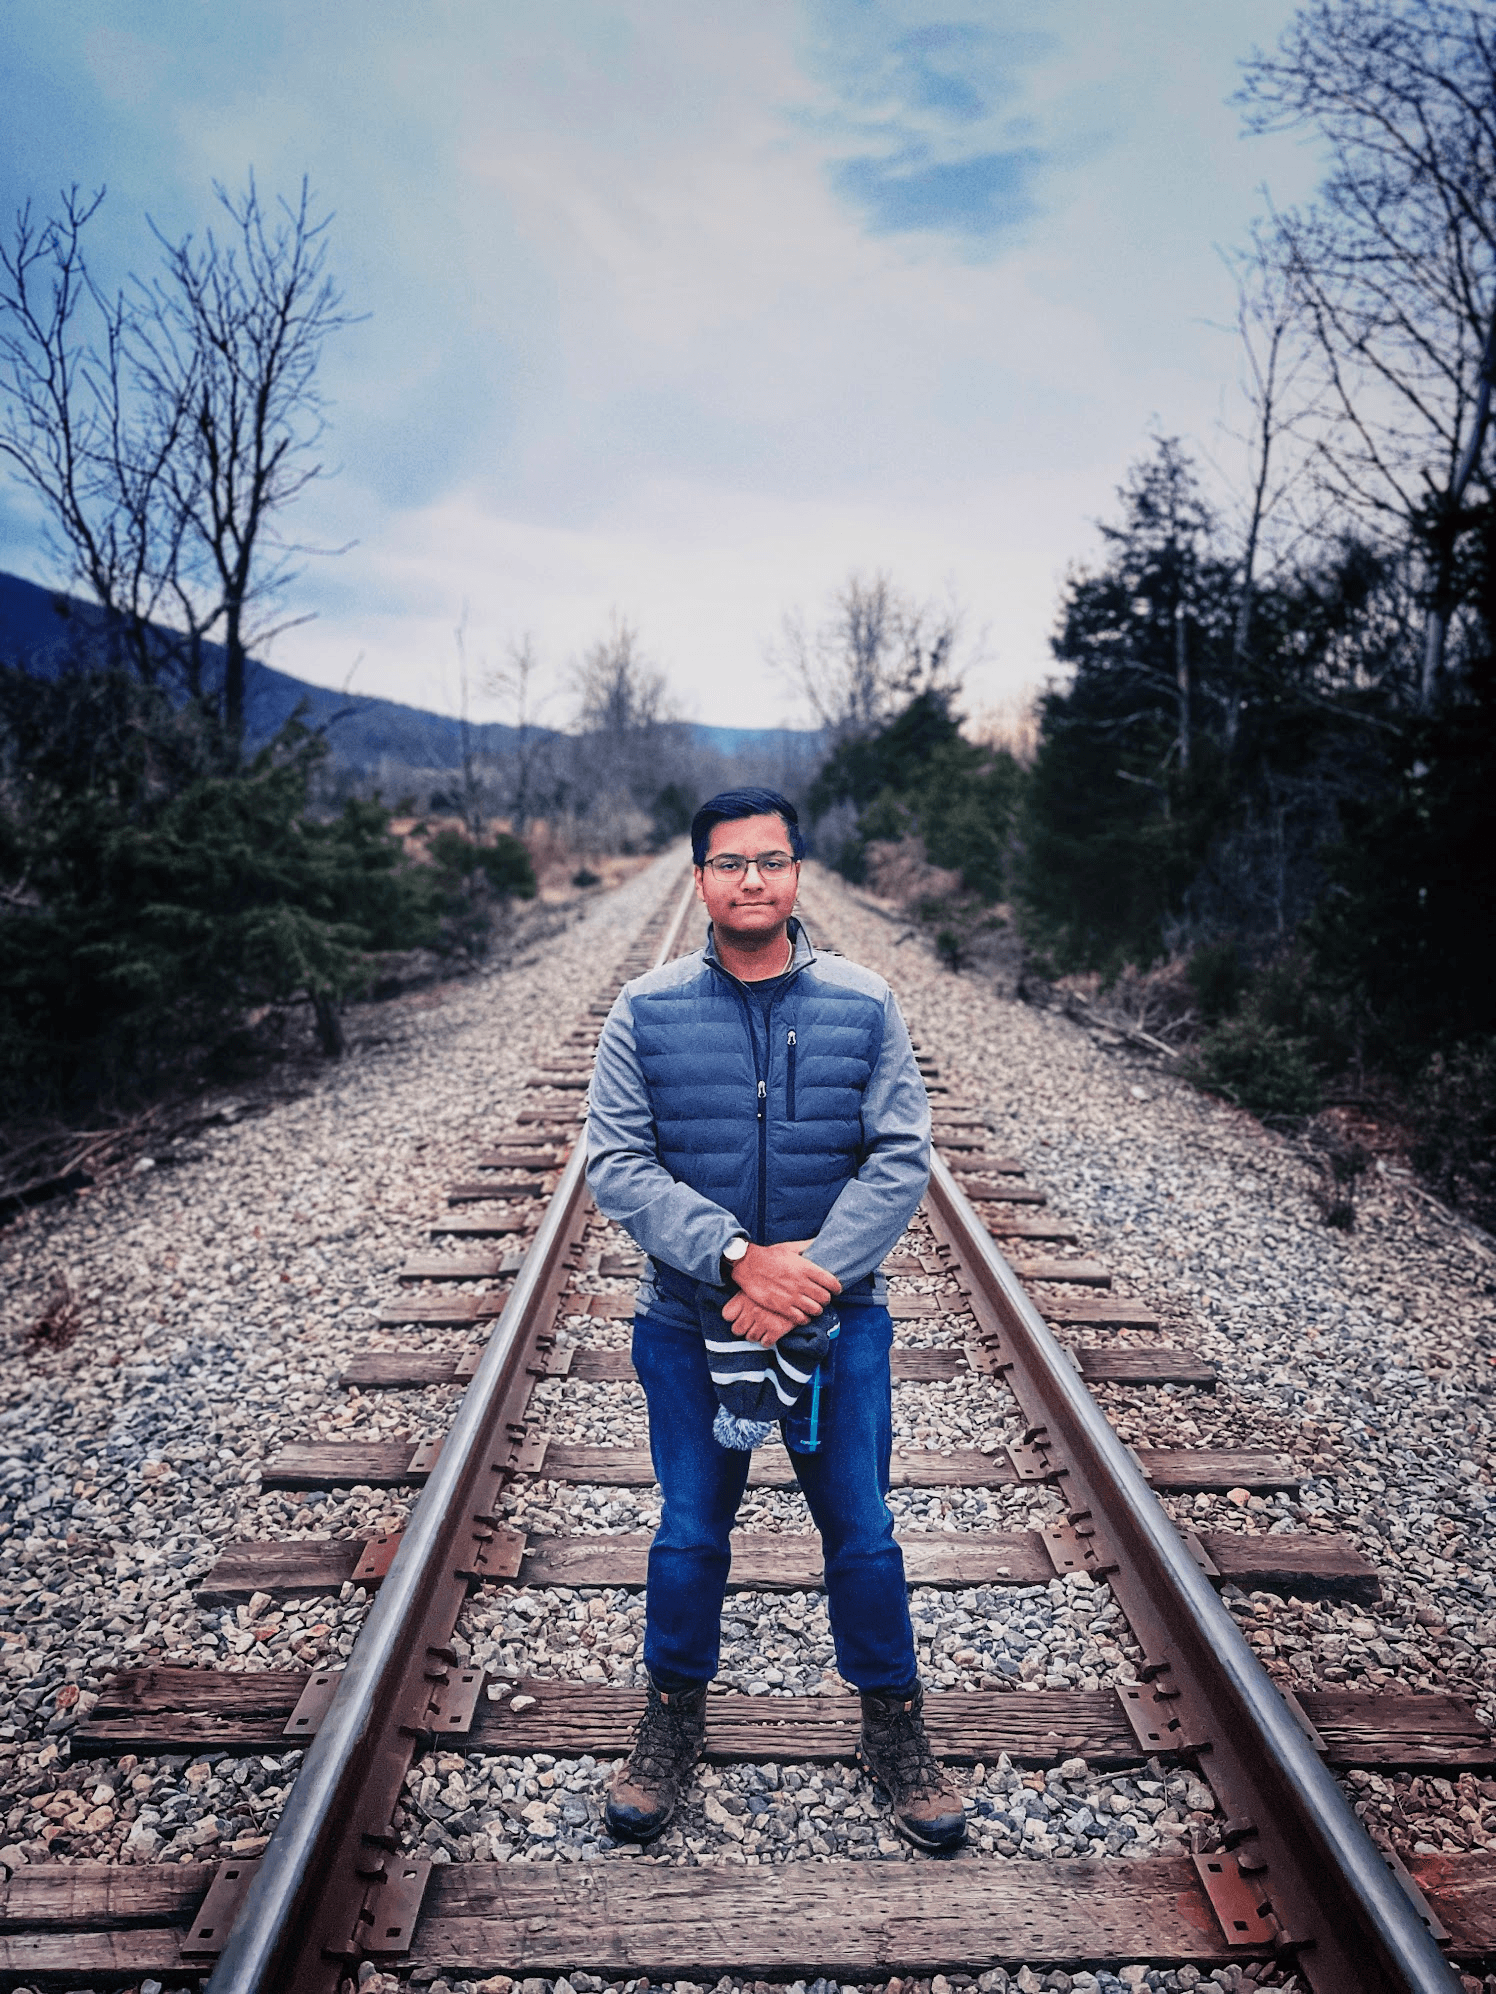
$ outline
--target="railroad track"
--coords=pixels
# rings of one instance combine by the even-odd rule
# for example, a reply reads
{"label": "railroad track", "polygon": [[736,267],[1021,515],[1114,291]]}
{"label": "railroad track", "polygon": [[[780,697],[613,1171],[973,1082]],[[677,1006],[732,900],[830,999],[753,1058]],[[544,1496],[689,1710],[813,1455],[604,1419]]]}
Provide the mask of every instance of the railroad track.
{"label": "railroad track", "polygon": [[[1039,1528],[903,1534],[912,1587],[1034,1588],[1079,1575],[1111,1589],[1136,1643],[1136,1680],[1113,1688],[931,1694],[926,1711],[936,1748],[953,1763],[1190,1768],[1198,1819],[1143,1860],[990,1860],[979,1848],[944,1864],[833,1859],[775,1864],[767,1880],[742,1867],[556,1863],[430,1862],[407,1846],[411,1776],[442,1750],[534,1760],[608,1759],[627,1751],[643,1691],[594,1682],[512,1681],[495,1697],[457,1632],[466,1602],[485,1588],[642,1588],[648,1534],[538,1534],[504,1520],[504,1493],[527,1481],[625,1489],[653,1481],[645,1449],[570,1445],[540,1425],[541,1384],[630,1378],[616,1335],[630,1304],[591,1279],[631,1271],[585,1192],[576,1115],[606,991],[570,1038],[570,1060],[536,1072],[533,1095],[431,1226],[444,1247],[411,1257],[383,1323],[488,1331],[460,1347],[372,1348],[342,1374],[360,1391],[465,1385],[453,1426],[440,1444],[307,1440],[265,1464],[266,1487],[425,1486],[403,1534],[230,1546],[201,1585],[200,1600],[239,1605],[365,1590],[373,1604],[344,1671],[233,1673],[156,1667],[118,1675],[73,1737],[73,1754],[263,1754],[305,1743],[306,1756],[264,1857],[209,1864],[35,1865],[0,1891],[0,1971],[9,1985],[208,1981],[212,1994],[340,1989],[370,1972],[638,1977],[831,1974],[860,1981],[1036,1962],[1248,1964],[1328,1993],[1454,1986],[1448,1959],[1475,1966],[1496,1957],[1496,1858],[1422,1858],[1409,1873],[1374,1848],[1331,1773],[1409,1767],[1442,1776],[1496,1766],[1496,1743],[1458,1697],[1342,1692],[1286,1697],[1268,1681],[1216,1588],[1370,1600],[1378,1577],[1352,1545],[1328,1531],[1186,1535],[1154,1492],[1293,1487],[1296,1465],[1269,1449],[1127,1449],[1086,1387],[1113,1381],[1210,1391],[1213,1369],[1188,1349],[1158,1341],[1151,1311],[1110,1295],[1110,1280],[1009,1158],[991,1153],[980,1106],[925,1060],[939,1151],[926,1204],[894,1259],[895,1382],[944,1381],[1012,1394],[1017,1426],[1009,1445],[897,1449],[895,1487],[1053,1493]],[[855,1697],[720,1694],[710,1700],[708,1759],[782,1765],[850,1761],[858,1729]],[[741,1532],[732,1585],[762,1593],[811,1594],[820,1582],[814,1536]],[[625,969],[629,975],[679,949],[693,905],[688,885]],[[763,1448],[750,1479],[763,1490],[792,1484],[789,1458]]]}

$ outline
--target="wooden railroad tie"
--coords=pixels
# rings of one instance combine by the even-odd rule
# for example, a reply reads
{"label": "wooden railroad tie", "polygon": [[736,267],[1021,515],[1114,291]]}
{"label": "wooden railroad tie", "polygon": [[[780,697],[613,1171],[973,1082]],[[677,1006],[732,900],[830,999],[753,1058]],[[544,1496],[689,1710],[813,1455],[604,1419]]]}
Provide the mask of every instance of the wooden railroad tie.
{"label": "wooden railroad tie", "polygon": [[[1219,1583],[1309,1597],[1341,1597],[1369,1603],[1380,1595],[1376,1570],[1348,1540],[1330,1532],[1282,1533],[1202,1532],[1199,1541]],[[237,1604],[257,1592],[286,1597],[335,1597],[353,1577],[368,1547],[359,1539],[310,1538],[291,1542],[244,1541],[228,1546],[195,1590],[202,1604]],[[1049,1584],[1058,1574],[1057,1560],[1042,1531],[968,1533],[918,1532],[900,1536],[910,1585],[963,1589],[979,1585],[1022,1586]],[[648,1532],[529,1538],[512,1574],[522,1585],[643,1589],[650,1538]],[[730,1587],[735,1590],[786,1592],[822,1589],[820,1540],[814,1535],[735,1532]]]}
{"label": "wooden railroad tie", "polygon": [[[1052,1257],[1024,1260],[1009,1257],[1009,1264],[1020,1279],[1110,1288],[1112,1276],[1104,1265],[1090,1258],[1063,1258]],[[948,1274],[953,1271],[950,1263],[937,1254],[894,1253],[884,1261],[884,1272],[890,1275]],[[637,1265],[632,1269],[610,1269],[604,1266],[603,1272],[640,1271]]]}
{"label": "wooden railroad tie", "polygon": [[483,1213],[459,1212],[432,1221],[427,1228],[430,1237],[495,1237],[517,1232],[531,1232],[537,1227],[537,1216],[533,1210],[520,1213],[507,1210],[497,1210]]}
{"label": "wooden railroad tie", "polygon": [[500,1314],[510,1292],[508,1287],[478,1293],[401,1295],[383,1304],[378,1312],[378,1321],[385,1326],[422,1323],[456,1325],[473,1324],[495,1318]]}
{"label": "wooden railroad tie", "polygon": [[1110,1272],[1102,1264],[1090,1259],[1063,1259],[1052,1258],[1026,1261],[1014,1258],[1009,1262],[1020,1280],[1073,1284],[1109,1288],[1112,1280]]}
{"label": "wooden railroad tie", "polygon": [[[775,1865],[771,1890],[758,1874],[735,1867],[679,1869],[652,1862],[642,1889],[636,1863],[451,1863],[432,1867],[401,1974],[540,1977],[587,1969],[618,1978],[645,1973],[667,1981],[687,1964],[698,1979],[726,1974],[786,1979],[811,1958],[824,1974],[859,1980],[941,1972],[955,1961],[1016,1967],[1031,1960],[1148,1959],[1162,1966],[1272,1958],[1271,1927],[1256,1941],[1227,1946],[1193,1857],[1174,1852],[1136,1861],[1122,1858],[960,1862],[941,1869],[937,1890],[923,1864],[836,1859]],[[229,1865],[196,1862],[131,1866],[56,1862],[20,1868],[0,1889],[0,1974],[10,1984],[197,1980],[212,1958],[189,1950],[194,1926],[209,1889]],[[1496,1949],[1496,1855],[1414,1855],[1407,1866],[1460,1957],[1479,1958]]]}
{"label": "wooden railroad tie", "polygon": [[[105,1681],[96,1709],[71,1732],[74,1757],[208,1751],[264,1752],[283,1745],[315,1674],[285,1668],[241,1673],[161,1665],[123,1671]],[[1003,1753],[1024,1764],[1049,1765],[1077,1755],[1096,1767],[1136,1765],[1146,1757],[1116,1690],[933,1691],[928,1692],[925,1719],[936,1753],[952,1763],[992,1763]],[[1486,1769],[1496,1765],[1496,1740],[1467,1700],[1457,1694],[1338,1690],[1296,1692],[1295,1701],[1323,1743],[1327,1762],[1340,1767]],[[466,1749],[509,1755],[622,1756],[629,1752],[645,1700],[644,1690],[597,1683],[521,1679],[495,1699],[479,1698]],[[719,1761],[852,1761],[860,1727],[860,1703],[852,1694],[758,1697],[715,1688],[708,1699],[706,1757]]]}
{"label": "wooden railroad tie", "polygon": [[397,1278],[402,1281],[457,1280],[473,1280],[508,1277],[518,1272],[525,1255],[524,1247],[511,1247],[502,1249],[489,1249],[466,1254],[438,1253],[412,1256],[398,1269]]}
{"label": "wooden railroad tie", "polygon": [[999,1240],[1012,1238],[1062,1242],[1072,1244],[1078,1240],[1079,1234],[1072,1224],[1052,1218],[1025,1217],[1001,1205],[978,1204],[977,1209],[979,1217],[992,1237]]}
{"label": "wooden railroad tie", "polygon": [[[303,1489],[406,1486],[424,1482],[435,1464],[440,1444],[431,1442],[314,1439],[286,1444],[261,1470],[262,1488]],[[1304,1476],[1291,1459],[1271,1450],[1194,1448],[1178,1449],[1135,1447],[1131,1451],[1151,1484],[1160,1490],[1193,1493],[1241,1489],[1260,1494],[1296,1489]],[[1037,1479],[1020,1471],[1009,1453],[964,1449],[937,1450],[897,1447],[892,1451],[890,1485],[896,1488],[1000,1487]],[[653,1487],[655,1475],[648,1447],[577,1447],[536,1432],[532,1440],[544,1450],[527,1470],[548,1480],[616,1487]],[[755,1449],[748,1476],[749,1487],[794,1487],[796,1479],[788,1453],[777,1445]]]}
{"label": "wooden railroad tie", "polygon": [[496,1204],[507,1204],[549,1197],[556,1186],[548,1177],[537,1181],[507,1182],[478,1181],[447,1186],[445,1195],[449,1205],[484,1202]]}
{"label": "wooden railroad tie", "polygon": [[967,1180],[961,1187],[974,1202],[991,1202],[1039,1207],[1047,1204],[1046,1194],[1035,1188],[1018,1183],[1014,1180],[993,1176],[975,1180]]}
{"label": "wooden railroad tie", "polygon": [[[1087,1382],[1177,1383],[1213,1392],[1218,1378],[1213,1367],[1190,1352],[1169,1345],[1133,1346],[1084,1346],[1074,1353]],[[476,1343],[454,1353],[422,1348],[368,1351],[353,1359],[338,1380],[345,1388],[403,1388],[445,1384],[471,1376],[483,1346]],[[894,1383],[946,1381],[971,1374],[974,1368],[964,1348],[920,1348],[896,1345],[890,1355]],[[567,1347],[549,1353],[547,1373],[591,1382],[635,1380],[635,1373],[627,1351]]]}
{"label": "wooden railroad tie", "polygon": [[[1045,1295],[1036,1305],[1050,1323],[1097,1327],[1113,1327],[1157,1331],[1160,1326],[1158,1313],[1147,1305],[1126,1298],[1102,1300]],[[894,1296],[889,1299],[889,1312],[894,1321],[913,1321],[966,1314],[966,1297],[958,1291],[941,1296]],[[559,1314],[622,1321],[631,1320],[635,1309],[632,1296],[606,1295],[581,1296],[563,1296]]]}

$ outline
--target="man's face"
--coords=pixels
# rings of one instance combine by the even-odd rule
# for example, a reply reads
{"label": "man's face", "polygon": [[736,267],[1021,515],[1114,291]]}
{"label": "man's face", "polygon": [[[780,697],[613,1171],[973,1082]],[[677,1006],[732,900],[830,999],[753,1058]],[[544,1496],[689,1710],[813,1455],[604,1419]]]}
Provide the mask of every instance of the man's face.
{"label": "man's face", "polygon": [[[797,898],[800,867],[794,863],[778,874],[762,877],[756,865],[730,876],[717,872],[710,863],[695,870],[697,892],[720,935],[750,941],[772,933],[787,921]],[[707,860],[732,853],[744,859],[792,855],[788,827],[776,813],[717,823],[710,832]]]}

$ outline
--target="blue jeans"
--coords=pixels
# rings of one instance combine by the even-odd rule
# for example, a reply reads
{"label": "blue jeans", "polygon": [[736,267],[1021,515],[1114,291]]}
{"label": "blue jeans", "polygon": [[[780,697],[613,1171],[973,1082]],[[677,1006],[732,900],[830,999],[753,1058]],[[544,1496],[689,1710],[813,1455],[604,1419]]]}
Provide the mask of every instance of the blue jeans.
{"label": "blue jeans", "polygon": [[[917,1672],[903,1561],[886,1501],[891,1451],[891,1321],[886,1307],[843,1308],[822,1448],[814,1454],[789,1456],[822,1540],[829,1613],[839,1671],[858,1690],[896,1690],[913,1685]],[[752,1454],[723,1449],[711,1434],[717,1403],[700,1331],[647,1316],[635,1318],[631,1356],[648,1401],[651,1455],[664,1500],[648,1563],[645,1662],[652,1676],[666,1688],[710,1680],[718,1671],[721,1615],[731,1561],[730,1534],[747,1481]]]}

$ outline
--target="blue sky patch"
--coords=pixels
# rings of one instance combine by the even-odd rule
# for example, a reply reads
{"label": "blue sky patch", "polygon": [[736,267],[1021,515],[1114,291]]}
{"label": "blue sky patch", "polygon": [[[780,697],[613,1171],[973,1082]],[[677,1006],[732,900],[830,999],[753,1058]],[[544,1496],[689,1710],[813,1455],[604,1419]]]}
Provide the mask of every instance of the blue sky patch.
{"label": "blue sky patch", "polygon": [[930,0],[810,0],[816,40],[806,62],[824,94],[809,122],[829,144],[826,171],[836,193],[860,212],[870,234],[943,233],[990,246],[1038,213],[1037,184],[1050,156],[1023,109],[1031,70],[1058,52],[1053,35],[1006,23],[1001,5],[979,19],[942,17]]}
{"label": "blue sky patch", "polygon": [[1034,149],[1014,149],[954,161],[911,164],[907,160],[864,158],[842,161],[833,168],[833,185],[866,210],[870,230],[877,235],[936,229],[988,241],[1015,228],[1038,212],[1030,189],[1044,156]]}

